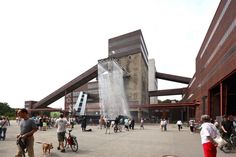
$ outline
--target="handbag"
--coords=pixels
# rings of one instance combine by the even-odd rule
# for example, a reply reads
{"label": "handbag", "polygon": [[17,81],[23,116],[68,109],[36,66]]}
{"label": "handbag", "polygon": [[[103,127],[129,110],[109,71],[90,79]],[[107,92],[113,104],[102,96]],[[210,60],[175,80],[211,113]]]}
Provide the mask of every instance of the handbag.
{"label": "handbag", "polygon": [[220,148],[227,144],[227,140],[226,142],[221,136],[217,135],[215,139],[214,137],[214,141],[218,144],[219,149]]}
{"label": "handbag", "polygon": [[27,151],[27,145],[26,140],[25,142],[22,138],[18,138],[16,142],[17,145],[19,145],[23,153],[26,153]]}

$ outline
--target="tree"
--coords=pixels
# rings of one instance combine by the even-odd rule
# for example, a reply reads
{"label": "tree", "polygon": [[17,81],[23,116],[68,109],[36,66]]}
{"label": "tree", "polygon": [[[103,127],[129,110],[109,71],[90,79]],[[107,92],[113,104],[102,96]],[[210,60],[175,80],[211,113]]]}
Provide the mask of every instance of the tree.
{"label": "tree", "polygon": [[167,99],[162,102],[164,103],[171,103],[172,100],[168,99]]}
{"label": "tree", "polygon": [[163,101],[158,99],[158,103],[168,103],[177,102],[175,103],[179,102],[179,100],[173,99],[174,100],[169,99],[163,100]]}
{"label": "tree", "polygon": [[4,103],[0,102],[0,116],[1,116],[15,117],[15,109],[11,108],[8,104],[9,103]]}

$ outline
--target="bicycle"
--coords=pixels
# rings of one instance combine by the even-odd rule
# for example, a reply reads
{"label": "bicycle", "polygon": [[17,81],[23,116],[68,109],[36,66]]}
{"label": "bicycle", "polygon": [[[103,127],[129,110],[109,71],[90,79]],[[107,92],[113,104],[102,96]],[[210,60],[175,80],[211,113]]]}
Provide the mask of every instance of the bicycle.
{"label": "bicycle", "polygon": [[234,149],[236,149],[236,136],[233,134],[232,133],[228,139],[224,138],[224,139],[227,143],[222,147],[219,149],[225,153],[229,153]]}
{"label": "bicycle", "polygon": [[78,149],[78,143],[77,138],[73,135],[71,134],[72,130],[71,128],[69,131],[68,129],[68,137],[65,137],[65,142],[64,147],[66,148],[70,147],[72,150],[72,151],[76,152]]}
{"label": "bicycle", "polygon": [[122,126],[119,124],[115,124],[114,128],[114,132],[117,133],[119,129],[120,132],[122,132]]}

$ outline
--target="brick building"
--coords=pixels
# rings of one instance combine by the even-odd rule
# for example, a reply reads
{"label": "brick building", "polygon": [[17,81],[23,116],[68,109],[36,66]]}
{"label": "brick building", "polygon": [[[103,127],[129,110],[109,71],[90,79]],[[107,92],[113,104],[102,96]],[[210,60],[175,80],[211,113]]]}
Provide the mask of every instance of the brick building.
{"label": "brick building", "polygon": [[236,48],[236,28],[235,30],[236,22],[236,1],[232,0],[222,0],[220,3],[213,19],[203,42],[196,58],[196,71],[189,85],[188,84],[188,89],[183,98],[183,102],[184,101],[190,102],[195,101],[200,103],[200,106],[196,108],[196,116],[198,120],[201,114],[209,114],[213,117],[220,116],[226,114],[231,114],[236,115]]}

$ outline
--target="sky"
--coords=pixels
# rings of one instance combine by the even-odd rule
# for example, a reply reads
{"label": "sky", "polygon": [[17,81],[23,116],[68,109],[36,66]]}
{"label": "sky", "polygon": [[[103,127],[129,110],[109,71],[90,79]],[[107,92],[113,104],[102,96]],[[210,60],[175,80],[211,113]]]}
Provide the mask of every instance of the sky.
{"label": "sky", "polygon": [[[24,102],[30,100],[39,101],[54,91],[92,67],[97,64],[98,60],[108,57],[108,39],[141,29],[149,54],[149,59],[154,58],[157,71],[159,72],[193,78],[195,70],[195,60],[201,45],[217,8],[219,4],[220,0],[85,0],[72,0],[68,1],[56,0],[42,0],[38,1],[28,0],[12,0],[10,1],[0,1],[0,102],[6,102],[12,107],[24,107]],[[187,85],[162,80],[158,80],[158,89],[167,89],[185,87]],[[63,108],[64,104],[63,98],[49,106]],[[177,99],[181,96],[174,96],[170,97],[159,97],[163,100],[167,98]]]}

